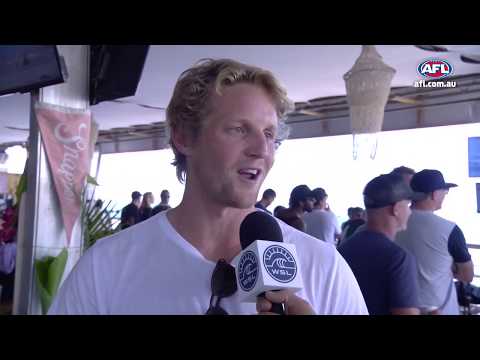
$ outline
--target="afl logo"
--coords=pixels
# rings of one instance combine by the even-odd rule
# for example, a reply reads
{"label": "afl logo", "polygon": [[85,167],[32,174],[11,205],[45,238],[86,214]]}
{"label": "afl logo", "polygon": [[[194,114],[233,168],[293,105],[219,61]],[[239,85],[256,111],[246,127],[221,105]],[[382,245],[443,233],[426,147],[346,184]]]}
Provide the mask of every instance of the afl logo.
{"label": "afl logo", "polygon": [[453,66],[445,60],[435,59],[429,59],[419,64],[417,68],[417,72],[423,77],[429,79],[440,79],[449,76],[453,74]]}
{"label": "afl logo", "polygon": [[250,251],[246,251],[241,257],[238,266],[238,280],[241,288],[245,291],[249,291],[253,289],[257,281],[259,269],[258,268],[258,261],[256,256],[254,252]]}
{"label": "afl logo", "polygon": [[297,265],[293,256],[287,249],[281,246],[277,245],[272,245],[267,248],[264,253],[263,258],[263,262],[266,269],[270,276],[274,279],[280,282],[285,283],[291,282],[295,278],[297,271]]}

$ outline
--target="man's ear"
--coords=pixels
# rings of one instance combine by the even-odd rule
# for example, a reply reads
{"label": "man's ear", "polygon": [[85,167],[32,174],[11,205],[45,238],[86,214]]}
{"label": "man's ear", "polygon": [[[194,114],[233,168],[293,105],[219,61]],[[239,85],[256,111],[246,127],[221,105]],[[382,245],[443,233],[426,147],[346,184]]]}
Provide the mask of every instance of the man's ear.
{"label": "man's ear", "polygon": [[399,206],[400,208],[400,202],[396,202],[398,203],[393,204],[390,209],[391,209],[391,215],[396,216],[397,216],[400,211]]}
{"label": "man's ear", "polygon": [[181,153],[186,156],[190,155],[192,152],[192,135],[189,131],[184,128],[180,128],[172,129],[171,132],[171,139],[177,150]]}

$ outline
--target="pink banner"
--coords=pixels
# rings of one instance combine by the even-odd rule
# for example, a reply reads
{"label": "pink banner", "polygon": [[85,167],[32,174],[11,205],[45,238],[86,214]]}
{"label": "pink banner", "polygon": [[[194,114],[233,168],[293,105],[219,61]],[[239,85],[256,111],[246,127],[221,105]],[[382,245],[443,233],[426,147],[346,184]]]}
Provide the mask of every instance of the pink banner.
{"label": "pink banner", "polygon": [[63,220],[67,235],[67,246],[70,242],[74,225],[81,212],[81,193],[85,183],[85,178],[88,173],[90,158],[89,149],[91,118],[90,112],[69,111],[38,106],[36,110],[36,114],[52,175],[59,200]]}

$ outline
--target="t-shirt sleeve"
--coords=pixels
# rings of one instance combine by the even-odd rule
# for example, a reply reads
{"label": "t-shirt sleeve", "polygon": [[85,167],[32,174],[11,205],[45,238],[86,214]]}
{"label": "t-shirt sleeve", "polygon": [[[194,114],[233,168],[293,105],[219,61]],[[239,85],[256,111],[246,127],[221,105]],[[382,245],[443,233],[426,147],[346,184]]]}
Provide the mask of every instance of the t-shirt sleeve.
{"label": "t-shirt sleeve", "polygon": [[340,235],[342,231],[341,227],[340,226],[339,222],[335,214],[331,213],[332,217],[333,225],[334,223],[335,233],[336,235]]}
{"label": "t-shirt sleeve", "polygon": [[453,258],[455,263],[462,263],[467,262],[471,260],[471,255],[469,254],[464,235],[460,228],[456,225],[452,230],[449,236],[448,241],[448,250],[450,254]]}
{"label": "t-shirt sleeve", "polygon": [[399,251],[395,253],[391,262],[392,266],[389,270],[388,293],[390,308],[405,308],[418,307],[418,289],[417,266],[414,258],[410,253],[403,251]]}
{"label": "t-shirt sleeve", "polygon": [[335,258],[333,272],[332,276],[329,277],[332,287],[328,293],[328,295],[322,293],[322,297],[331,297],[330,302],[331,308],[326,311],[326,314],[341,315],[368,315],[368,309],[357,281],[352,271],[347,263],[338,251],[334,250],[335,254]]}
{"label": "t-shirt sleeve", "polygon": [[102,313],[97,305],[97,295],[95,289],[95,282],[93,260],[93,248],[91,248],[81,257],[68,276],[58,291],[48,312],[48,315],[96,315]]}

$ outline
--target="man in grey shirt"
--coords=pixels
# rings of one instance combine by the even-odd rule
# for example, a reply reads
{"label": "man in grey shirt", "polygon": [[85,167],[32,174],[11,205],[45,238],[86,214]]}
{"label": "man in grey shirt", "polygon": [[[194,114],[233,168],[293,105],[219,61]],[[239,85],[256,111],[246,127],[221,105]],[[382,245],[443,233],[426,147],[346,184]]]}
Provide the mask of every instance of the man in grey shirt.
{"label": "man in grey shirt", "polygon": [[434,211],[439,210],[449,189],[458,185],[446,183],[440,171],[436,170],[425,169],[415,174],[412,179],[410,185],[414,191],[423,194],[422,199],[412,203],[412,214],[409,219],[406,230],[397,234],[396,243],[413,254],[417,261],[419,289],[419,300],[422,313],[429,314],[458,315],[459,309],[456,290],[453,281],[454,277],[461,281],[468,283],[473,280],[473,264],[467,248],[464,236],[460,228],[455,223],[435,215]]}

